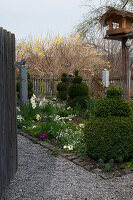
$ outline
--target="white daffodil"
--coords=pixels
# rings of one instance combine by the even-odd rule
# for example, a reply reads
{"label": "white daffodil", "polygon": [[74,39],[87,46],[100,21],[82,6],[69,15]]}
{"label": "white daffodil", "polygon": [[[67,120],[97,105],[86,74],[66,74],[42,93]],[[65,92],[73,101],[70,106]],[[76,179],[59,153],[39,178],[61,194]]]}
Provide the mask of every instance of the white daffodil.
{"label": "white daffodil", "polygon": [[38,114],[36,114],[36,119],[39,121],[41,118],[42,117]]}
{"label": "white daffodil", "polygon": [[17,111],[21,112],[20,111],[20,108],[18,107],[17,106]]}

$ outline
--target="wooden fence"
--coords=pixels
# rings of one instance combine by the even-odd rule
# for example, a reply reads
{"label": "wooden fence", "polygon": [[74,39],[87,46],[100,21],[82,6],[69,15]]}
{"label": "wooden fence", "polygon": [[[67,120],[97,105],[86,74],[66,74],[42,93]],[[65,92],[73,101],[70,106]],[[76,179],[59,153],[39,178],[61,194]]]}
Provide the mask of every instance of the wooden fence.
{"label": "wooden fence", "polygon": [[16,124],[16,92],[15,73],[15,69],[14,65],[15,57],[15,35],[8,32],[2,28],[0,28],[0,199],[1,199],[5,189],[9,184],[11,179],[13,178],[17,170],[17,142],[16,129],[17,131]]}
{"label": "wooden fence", "polygon": [[[58,83],[61,80],[55,79],[45,79],[37,78],[39,79],[33,78],[32,80],[33,84],[33,88],[34,92],[37,97],[39,96],[43,97],[41,96],[55,96],[57,92],[56,87]],[[121,87],[122,89],[122,80],[120,79],[113,80],[115,79],[111,80],[110,79],[110,84],[112,84],[117,87]],[[133,78],[131,81],[131,97],[133,97]],[[89,81],[87,80],[83,80],[84,83],[85,81],[88,85],[90,89],[91,86],[89,85]],[[102,80],[101,81],[102,83]]]}
{"label": "wooden fence", "polygon": [[60,80],[48,79],[43,79],[39,78],[37,79],[33,78],[32,80],[33,84],[33,89],[36,96],[44,96],[42,95],[47,96],[54,96],[56,93],[56,86],[59,81]]}

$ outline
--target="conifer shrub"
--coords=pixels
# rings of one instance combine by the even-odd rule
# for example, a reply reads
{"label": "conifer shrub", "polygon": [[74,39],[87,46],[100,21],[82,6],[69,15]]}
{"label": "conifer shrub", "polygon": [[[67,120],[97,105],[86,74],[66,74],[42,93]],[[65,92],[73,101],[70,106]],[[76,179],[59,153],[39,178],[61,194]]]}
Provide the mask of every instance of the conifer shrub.
{"label": "conifer shrub", "polygon": [[127,161],[133,158],[133,117],[115,117],[111,116],[109,117],[98,117],[94,119],[89,119],[88,123],[85,128],[84,132],[85,138],[86,147],[88,156],[96,160],[101,159],[102,159],[107,162],[111,159],[114,159],[117,163],[121,158],[123,161]]}
{"label": "conifer shrub", "polygon": [[67,94],[68,90],[67,81],[68,80],[67,75],[66,73],[63,73],[61,77],[61,83],[60,81],[57,85],[57,98],[62,100],[63,101],[67,100]]}
{"label": "conifer shrub", "polygon": [[74,72],[75,76],[72,82],[72,83],[69,88],[68,92],[69,96],[68,101],[68,105],[69,105],[74,108],[74,107],[78,105],[83,109],[87,108],[86,107],[86,100],[90,99],[89,98],[89,95],[88,88],[87,84],[82,82],[82,77],[78,75],[79,71],[77,70]]}

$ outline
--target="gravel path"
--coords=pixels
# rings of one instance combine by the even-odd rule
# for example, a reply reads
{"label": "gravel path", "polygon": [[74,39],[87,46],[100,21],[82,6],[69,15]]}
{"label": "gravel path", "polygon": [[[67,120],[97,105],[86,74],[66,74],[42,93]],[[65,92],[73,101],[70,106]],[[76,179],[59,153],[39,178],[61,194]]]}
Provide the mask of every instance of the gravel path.
{"label": "gravel path", "polygon": [[133,200],[133,174],[126,175],[122,177],[108,180],[104,180],[96,174],[91,173],[60,156],[56,157],[48,154],[48,149],[42,147],[38,144],[35,144],[26,138],[18,134],[18,171],[14,179],[11,183],[6,192],[4,200],[113,200]]}

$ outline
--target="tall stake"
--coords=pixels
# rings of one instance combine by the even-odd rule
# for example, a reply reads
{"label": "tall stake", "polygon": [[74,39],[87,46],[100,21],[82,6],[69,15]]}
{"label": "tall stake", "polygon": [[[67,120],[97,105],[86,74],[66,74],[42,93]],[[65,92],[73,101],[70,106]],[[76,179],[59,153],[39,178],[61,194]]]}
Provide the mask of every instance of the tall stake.
{"label": "tall stake", "polygon": [[122,77],[123,85],[124,95],[124,99],[128,100],[128,102],[130,97],[129,96],[129,72],[128,74],[129,70],[129,56],[128,47],[126,46],[127,38],[122,38]]}

